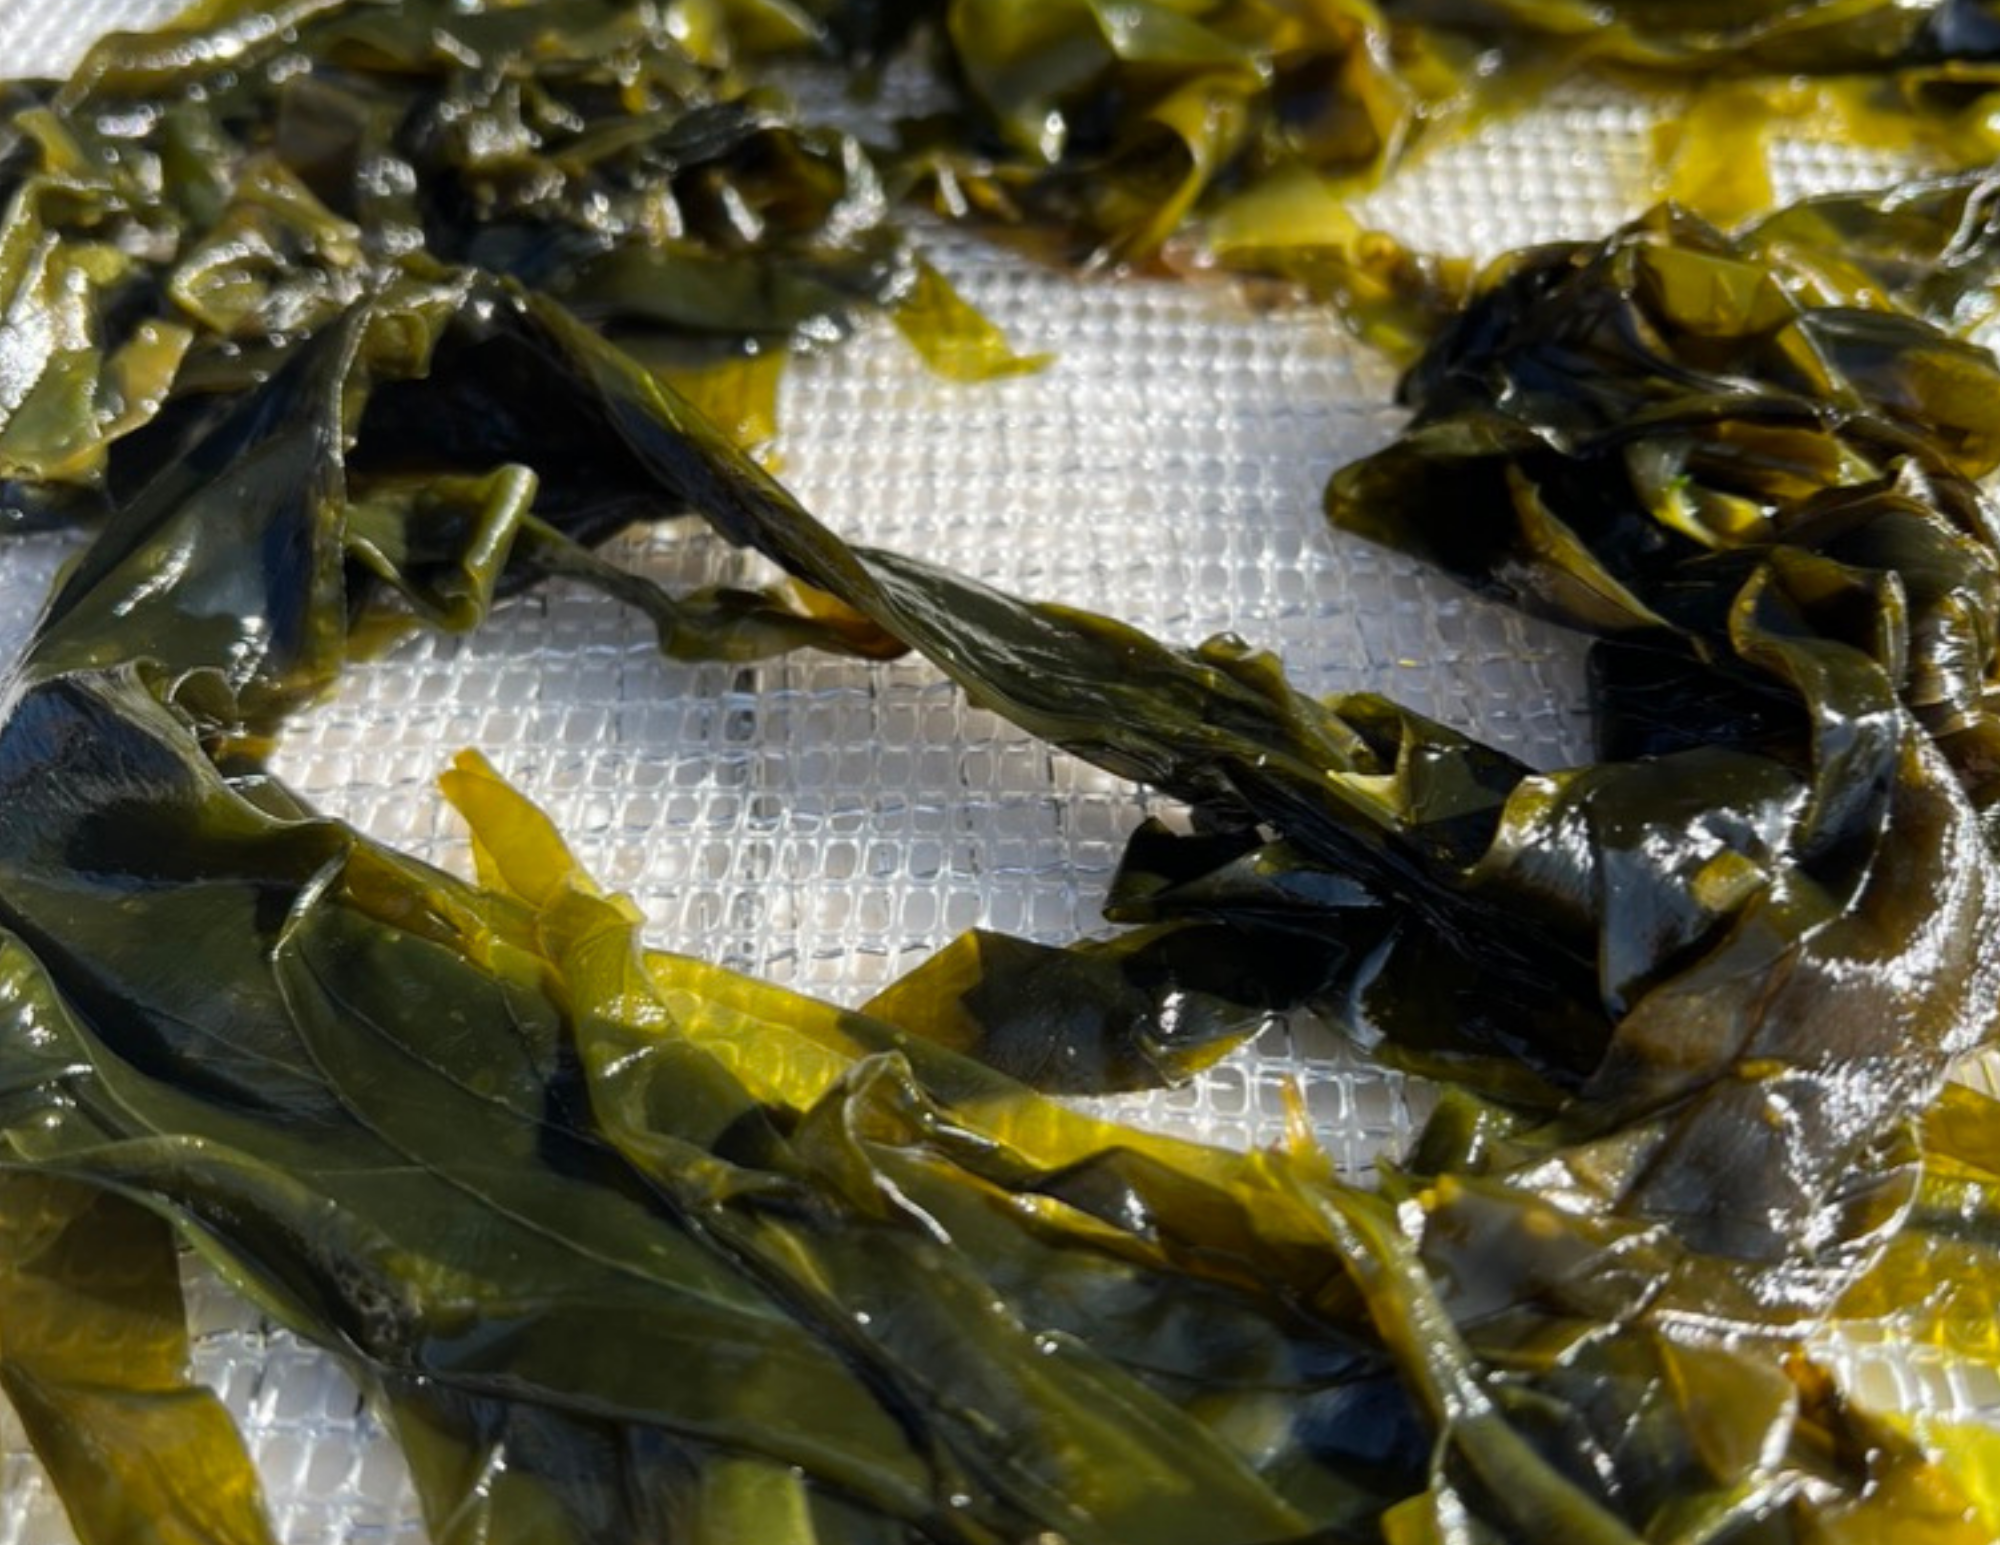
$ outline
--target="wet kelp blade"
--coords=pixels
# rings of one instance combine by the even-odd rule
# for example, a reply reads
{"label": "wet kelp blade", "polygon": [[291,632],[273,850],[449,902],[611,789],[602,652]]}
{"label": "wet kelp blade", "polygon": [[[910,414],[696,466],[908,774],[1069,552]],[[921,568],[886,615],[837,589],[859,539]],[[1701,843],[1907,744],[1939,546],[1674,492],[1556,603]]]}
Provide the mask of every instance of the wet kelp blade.
{"label": "wet kelp blade", "polygon": [[112,1192],[12,1170],[0,1174],[0,1385],[46,1466],[83,1545],[125,1545],[139,1540],[167,1545],[271,1545],[257,1473],[228,1413],[214,1393],[192,1381],[176,1239],[165,1221],[133,1201]]}
{"label": "wet kelp blade", "polygon": [[[683,1006],[677,1028],[715,1051],[764,1045],[777,1056],[741,1061],[766,1107],[812,1119],[844,1081],[838,1049],[901,1046],[917,1083],[936,1097],[951,1093],[958,1118],[943,1127],[920,1119],[925,1103],[908,1087],[851,1135],[897,1185],[893,1203],[952,1226],[974,1259],[987,1261],[976,1219],[950,1206],[935,1171],[911,1161],[925,1145],[1026,1200],[1034,1192],[1068,1207],[1041,1211],[1038,1228],[1062,1234],[1092,1218],[1097,1223],[1016,1280],[1030,1302],[1033,1282],[1060,1304],[1085,1290],[1097,1226],[1143,1224],[1120,1249],[1217,1282],[1306,1285],[1333,1258],[1364,1292],[1358,1304],[1321,1286],[1318,1317],[1361,1311],[1450,1442],[1450,1456],[1429,1483],[1429,1505],[1448,1512],[1462,1488],[1483,1515],[1573,1538],[1633,1538],[1555,1466],[1543,1469],[1548,1433],[1531,1414],[1539,1398],[1649,1401],[1652,1462],[1683,1455],[1658,1471],[1642,1466],[1625,1479],[1662,1504],[1674,1498],[1721,1529],[1748,1501],[1730,1493],[1742,1457],[1784,1449],[1801,1400],[1814,1411],[1794,1459],[1811,1466],[1812,1422],[1858,1420],[1825,1404],[1816,1374],[1800,1365],[1797,1387],[1761,1354],[1661,1341],[1650,1354],[1615,1353],[1565,1368],[1561,1315],[1587,1340],[1601,1317],[1659,1314],[1664,1327],[1698,1302],[1711,1319],[1744,1308],[1721,1266],[1689,1259],[1658,1229],[1579,1222],[1503,1185],[1443,1181],[1417,1195],[1413,1212],[1339,1185],[1309,1142],[1289,1156],[1225,1156],[1105,1127],[1015,1093],[996,1101],[977,1098],[964,1064],[923,1042],[885,1040],[883,1029],[707,967],[660,957],[650,973],[655,990]],[[463,763],[448,785],[480,835],[483,871],[541,911],[544,946],[568,953],[573,991],[588,960],[629,959],[630,915],[598,895],[541,823],[476,763]],[[1949,1484],[1893,1441],[1880,1451],[1879,1485],[1907,1502],[1936,1486],[1938,1507],[1903,1506],[1898,1526],[1934,1530],[1938,1540],[1975,1538]],[[1371,1427],[1394,1418],[1366,1362],[1299,1408],[1324,1411],[1323,1442],[1352,1441],[1341,1408]],[[616,1083],[656,1092],[619,1102],[625,1111],[664,1111],[658,1079],[684,1076],[681,1058],[620,1036],[601,1061]],[[1713,1412],[1751,1389],[1761,1397],[1740,1413],[1742,1444],[1708,1446]],[[660,1163],[661,1132],[628,1126],[603,1106],[620,1142]],[[1492,1355],[1543,1390],[1541,1398],[1479,1372],[1479,1358]],[[1887,1518],[1872,1500],[1835,1508],[1865,1538]],[[1683,1404],[1660,1406],[1645,1391],[1677,1379]],[[1086,1321],[1109,1351],[1124,1320]],[[1619,1492],[1616,1507],[1628,1517],[1652,1504]],[[1403,1232],[1422,1216],[1420,1254]],[[1216,1297],[1205,1313],[1231,1315],[1230,1298]],[[1375,1449],[1373,1476],[1383,1483],[1386,1453]],[[1512,1496],[1492,1495],[1504,1474]]]}

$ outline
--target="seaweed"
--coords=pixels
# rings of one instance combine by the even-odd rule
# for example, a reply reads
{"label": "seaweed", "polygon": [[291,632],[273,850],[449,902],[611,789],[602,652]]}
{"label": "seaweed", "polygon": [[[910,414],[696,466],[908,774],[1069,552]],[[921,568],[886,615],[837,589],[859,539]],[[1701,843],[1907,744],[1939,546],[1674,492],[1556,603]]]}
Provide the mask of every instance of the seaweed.
{"label": "seaweed", "polygon": [[1766,147],[1773,132],[1892,150],[1942,170],[1980,170],[2000,155],[1989,124],[2000,59],[2000,18],[1984,0],[1704,3],[1692,0],[1348,0],[1304,6],[1278,0],[939,0],[895,6],[818,5],[834,46],[866,61],[926,39],[953,94],[949,108],[901,124],[893,180],[941,213],[1007,234],[1037,253],[1072,263],[1195,271],[1212,267],[1284,278],[1341,304],[1364,335],[1412,358],[1429,328],[1462,297],[1462,273],[1361,224],[1349,204],[1424,153],[1493,120],[1531,109],[1568,84],[1593,81],[1667,100],[1651,140],[1659,193],[1721,223],[1767,214],[1775,203]]}
{"label": "seaweed", "polygon": [[[737,59],[812,42],[821,23],[875,52],[902,36],[907,13],[720,6],[677,38],[653,11],[582,0],[481,9],[301,0],[282,10],[213,3],[161,38],[105,42],[68,85],[20,91],[9,146],[0,442],[16,521],[89,527],[0,699],[0,1371],[87,1538],[264,1538],[253,1471],[212,1400],[186,1381],[174,1238],[283,1324],[343,1357],[396,1429],[435,1539],[1271,1545],[1283,1541],[1983,1540],[2000,1526],[1968,1434],[1911,1432],[1854,1404],[1807,1348],[1842,1316],[1899,1314],[1964,1357],[1992,1361],[1946,1301],[1956,1272],[1989,1264],[1993,1105],[1947,1080],[1994,1033],[1996,524],[1977,479],[2000,461],[1993,357],[1957,337],[1986,307],[1989,191],[1977,177],[1785,209],[1731,237],[1669,208],[1609,238],[1513,255],[1481,277],[1379,248],[1365,267],[1384,337],[1411,354],[1409,431],[1333,482],[1332,518],[1599,635],[1600,761],[1547,774],[1373,695],[1314,700],[1239,638],[1177,648],[1111,619],[1020,598],[830,532],[677,386],[714,344],[823,339],[879,305],[973,376],[1020,363],[893,231],[865,156],[730,84]],[[319,814],[269,770],[274,738],[359,655],[415,628],[463,629],[552,575],[642,610],[675,656],[745,660],[807,646],[879,660],[909,649],[1032,734],[1191,806],[1193,830],[1141,829],[1110,898],[1127,933],[1063,950],[975,933],[852,1011],[645,944],[638,910],[588,877],[543,815],[470,756],[443,783],[474,835],[475,877],[452,877]],[[1296,1106],[1282,1147],[1230,1153],[1112,1124],[1047,1096],[1186,1077],[1271,1013],[1296,1007],[1449,1082],[1436,1118],[1371,1190],[1339,1179]],[[1210,75],[1213,15],[1182,30],[1056,9],[1089,45],[1071,98],[1016,82],[1018,109],[1106,100],[1101,71],[1149,61],[1225,134],[1258,61]],[[633,521],[699,520],[783,571],[776,585],[675,596],[599,551]],[[1329,35],[1376,68],[1372,11],[1342,4],[1295,18],[1299,68],[1330,69]],[[1194,205],[1186,140],[1166,184],[1175,222]]]}
{"label": "seaweed", "polygon": [[400,7],[304,0],[280,9],[243,3],[204,6],[162,33],[101,41],[70,80],[14,111],[0,146],[0,316],[7,317],[0,472],[5,514],[15,524],[71,524],[100,510],[109,445],[122,444],[126,492],[171,460],[192,431],[364,296],[468,266],[549,292],[680,379],[766,407],[737,415],[751,433],[766,433],[773,367],[788,351],[835,342],[865,313],[890,310],[926,360],[962,380],[1036,368],[957,298],[893,223],[874,163],[851,136],[800,124],[780,99],[692,52],[677,21],[613,0],[483,8],[426,0]]}

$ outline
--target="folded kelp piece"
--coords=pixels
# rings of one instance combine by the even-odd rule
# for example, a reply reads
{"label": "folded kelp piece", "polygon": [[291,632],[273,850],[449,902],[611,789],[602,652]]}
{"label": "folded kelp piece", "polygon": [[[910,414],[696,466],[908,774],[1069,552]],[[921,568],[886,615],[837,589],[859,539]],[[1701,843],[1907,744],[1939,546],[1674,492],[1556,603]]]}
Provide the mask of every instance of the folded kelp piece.
{"label": "folded kelp piece", "polygon": [[1926,320],[1963,321],[1991,258],[1990,186],[1980,178],[1881,199],[1814,200],[1730,238],[1663,209],[1602,244],[1557,245],[1503,260],[1403,383],[1416,419],[1397,443],[1336,475],[1327,498],[1335,522],[1423,556],[1481,588],[1605,637],[1597,655],[1599,732],[1607,754],[1624,757],[1690,744],[1781,744],[1801,727],[1789,690],[1744,628],[1783,595],[1788,627],[1844,644],[1881,676],[1949,759],[1978,807],[1992,804],[1995,726],[1988,695],[2000,633],[2000,568],[1993,508],[1974,480],[2000,463],[1994,358]]}
{"label": "folded kelp piece", "polygon": [[[0,1179],[0,1311],[8,1329],[0,1354],[0,1387],[50,1474],[80,1538],[89,1543],[147,1538],[215,1541],[219,1545],[271,1545],[273,1535],[244,1444],[218,1395],[188,1378],[189,1330],[182,1300],[177,1239],[165,1220],[101,1187],[71,1184],[11,1167]],[[8,978],[8,1013],[30,1012]]]}

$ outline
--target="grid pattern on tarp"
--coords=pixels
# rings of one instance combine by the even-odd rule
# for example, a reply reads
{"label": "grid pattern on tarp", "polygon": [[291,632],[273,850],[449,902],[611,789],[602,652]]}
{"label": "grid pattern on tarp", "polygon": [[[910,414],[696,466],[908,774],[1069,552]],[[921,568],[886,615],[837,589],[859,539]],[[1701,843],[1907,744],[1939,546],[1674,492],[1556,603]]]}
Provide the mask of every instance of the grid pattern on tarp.
{"label": "grid pattern on tarp", "polygon": [[[890,332],[876,329],[787,377],[780,472],[811,508],[848,537],[923,555],[1016,591],[1111,613],[1177,643],[1229,629],[1282,655],[1294,680],[1314,691],[1380,690],[1546,767],[1588,752],[1577,641],[1468,596],[1407,561],[1329,531],[1317,513],[1327,473],[1393,435],[1392,375],[1323,312],[1260,308],[1224,285],[1073,281],[941,232],[933,253],[966,294],[1028,349],[1058,356],[1045,374],[969,388],[930,379]],[[967,926],[985,926],[1058,942],[1089,932],[1124,838],[1156,804],[1148,795],[1045,747],[965,701],[929,668],[800,657],[752,669],[664,662],[643,619],[559,585],[510,604],[472,638],[421,638],[349,674],[337,696],[288,735],[280,769],[330,812],[424,858],[460,865],[464,842],[435,793],[434,777],[458,748],[477,747],[549,811],[593,873],[642,904],[654,941],[855,1004]],[[189,1271],[200,1368],[245,1426],[288,1542],[417,1538],[414,1504],[394,1449],[336,1364],[272,1330],[204,1273]],[[1427,158],[1365,205],[1370,220],[1422,247],[1490,254],[1531,241],[1598,234],[1650,202],[1644,135],[1660,109],[1580,92]],[[1186,1089],[1102,1102],[1122,1118],[1234,1145],[1271,1141],[1282,1128],[1285,1086],[1295,1083],[1336,1160],[1351,1174],[1405,1142],[1426,1108],[1426,1091],[1307,1026],[1279,1024]],[[59,71],[83,36],[171,11],[158,0],[0,0],[0,74]],[[1952,1367],[1859,1337],[1830,1349],[1866,1392],[1935,1411],[1966,1412],[2000,1401]],[[11,1420],[0,1431],[0,1545],[64,1539],[61,1516]],[[747,562],[714,540],[669,529],[623,540],[616,558],[679,585],[747,577]],[[21,638],[62,549],[40,542],[0,552],[0,650]],[[1827,147],[1785,147],[1774,168],[1781,196],[1879,181],[1886,164]]]}
{"label": "grid pattern on tarp", "polygon": [[0,0],[0,79],[55,77],[69,70],[89,41],[110,31],[154,26],[186,8],[187,0]]}

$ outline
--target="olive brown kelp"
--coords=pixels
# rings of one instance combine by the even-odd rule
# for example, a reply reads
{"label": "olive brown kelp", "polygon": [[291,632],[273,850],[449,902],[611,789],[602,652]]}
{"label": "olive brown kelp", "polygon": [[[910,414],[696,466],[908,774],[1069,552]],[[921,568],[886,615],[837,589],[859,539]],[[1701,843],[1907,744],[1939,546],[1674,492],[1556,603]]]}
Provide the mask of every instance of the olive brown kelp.
{"label": "olive brown kelp", "polygon": [[[1973,178],[1880,200],[1848,198],[1786,211],[1732,239],[1664,210],[1601,243],[1560,244],[1503,260],[1403,385],[1416,418],[1397,443],[1336,475],[1327,500],[1335,522],[1420,553],[1475,584],[1600,636],[1592,671],[1605,761],[1534,817],[1543,842],[1520,848],[1523,870],[1559,904],[1612,920],[1633,900],[1643,909],[1598,934],[1603,983],[1631,1005],[1591,1092],[1625,1099],[1682,1097],[1703,1078],[1723,1078],[1675,1118],[1684,1144],[1705,1103],[1737,1109],[1737,1133],[1701,1133],[1696,1148],[1713,1165],[1841,1120],[1842,1083],[1895,1047],[1898,1121],[1917,1116],[1991,1004],[1991,923],[1962,908],[1965,875],[1990,863],[1995,799],[1992,700],[2000,571],[1992,507],[1973,479],[1995,466],[1995,361],[1902,308],[1957,317],[1984,247],[1957,241],[1985,208],[1986,184]],[[1704,759],[1696,843],[1679,907],[1637,897],[1600,856],[1570,866],[1563,830],[1600,842],[1628,788]],[[1958,1028],[1935,1040],[1921,1030],[1951,969],[1882,946],[1893,933],[1940,942],[1955,927],[1971,993]],[[1749,837],[1745,756],[1766,767],[1818,765],[1758,836]],[[1732,975],[1755,991],[1759,1014],[1730,1013],[1715,989]],[[1774,837],[1792,853],[1793,877],[1759,874]],[[1763,1079],[1783,1104],[1783,1139],[1751,1090]],[[1787,1086],[1803,1069],[1826,1081],[1823,1100],[1797,1099]],[[1785,914],[1802,923],[1795,948],[1761,937]],[[1923,881],[1908,862],[1917,843],[1947,859]],[[1865,233],[1847,250],[1813,241],[1828,228]],[[1810,888],[1829,904],[1816,918],[1797,909]]]}
{"label": "olive brown kelp", "polygon": [[2000,56],[2000,14],[1988,0],[1919,0],[1913,4],[1879,0],[1836,0],[1836,4],[1787,0],[1598,0],[1383,0],[1382,11],[1398,22],[1443,28],[1495,44],[1528,37],[1550,40],[1585,57],[1656,68],[1721,71],[1736,74],[1850,75],[1955,60],[1982,64]]}
{"label": "olive brown kelp", "polygon": [[1590,75],[1682,97],[1653,135],[1665,193],[1723,219],[1764,212],[1774,201],[1765,140],[1781,124],[1839,143],[1862,143],[1974,168],[1999,155],[1989,112],[2000,72],[2000,13],[1986,0],[1774,0],[1709,5],[1701,0],[1166,0],[910,0],[900,3],[808,3],[841,48],[871,58],[927,36],[953,95],[950,109],[902,124],[898,177],[944,213],[1024,232],[1037,247],[1095,263],[1206,262],[1289,278],[1343,303],[1371,333],[1386,303],[1394,337],[1450,300],[1456,278],[1362,224],[1346,204],[1421,150],[1492,117],[1533,107],[1562,81]]}
{"label": "olive brown kelp", "polygon": [[[446,366],[455,331],[515,333],[558,368],[619,362],[556,310],[499,292],[463,309],[424,359],[411,313],[371,303],[297,350],[254,415],[217,427],[175,483],[115,513],[30,647],[0,737],[0,889],[9,1034],[0,1040],[0,1129],[14,1170],[153,1209],[278,1319],[344,1354],[390,1414],[440,1540],[1105,1541],[1816,1539],[1979,1540],[1991,1523],[1915,1445],[1843,1403],[1731,1268],[1656,1225],[1551,1203],[1481,1168],[1462,1135],[1505,1143],[1497,1117],[1440,1129],[1388,1197],[1340,1184],[1304,1136],[1276,1154],[1235,1155],[1109,1126],[1055,1106],[919,1033],[639,946],[633,910],[590,885],[541,818],[474,761],[447,779],[477,838],[479,887],[414,864],[303,808],[249,750],[336,667],[350,604],[342,589],[346,468],[367,458],[376,392],[466,388]],[[595,397],[635,450],[630,476],[737,520],[752,506],[837,561],[842,550],[657,386],[647,398]],[[242,1465],[217,1433],[138,1431],[104,1464],[186,1492]],[[204,541],[220,482],[269,523],[250,540]],[[294,478],[242,481],[237,470],[283,459]],[[181,1468],[171,1444],[200,1441],[201,1466]],[[181,583],[148,586],[172,554]]]}
{"label": "olive brown kelp", "polygon": [[[1238,641],[1178,651],[1104,618],[1018,601],[913,560],[842,544],[666,383],[630,322],[532,293],[531,236],[567,236],[534,155],[495,176],[421,163],[496,224],[387,240],[425,187],[361,177],[352,211],[277,147],[243,159],[202,152],[203,111],[103,158],[101,103],[140,123],[151,92],[258,105],[297,24],[346,68],[449,78],[507,123],[547,13],[304,5],[278,14],[215,6],[195,22],[238,69],[180,43],[106,45],[78,82],[22,103],[19,315],[59,314],[58,337],[22,329],[20,507],[97,525],[6,688],[0,743],[1,1370],[93,1545],[131,1532],[259,1538],[254,1486],[238,1445],[184,1381],[161,1218],[276,1318],[347,1357],[396,1428],[437,1539],[778,1541],[1985,1540],[2000,1526],[1981,1494],[1845,1397],[1799,1348],[1833,1312],[1870,1312],[1978,1255],[1986,1153],[1941,1072],[1992,1030],[1994,863],[1979,826],[1984,506],[1960,474],[1985,455],[1987,361],[1896,309],[1971,304],[1981,256],[1882,237],[1869,208],[1824,204],[1775,219],[1738,268],[1673,221],[1651,280],[1697,318],[1671,361],[1612,303],[1600,334],[1676,385],[1718,372],[1717,417],[1776,370],[1835,450],[1753,433],[1744,459],[1778,458],[1798,499],[1854,492],[1907,520],[1825,553],[1714,566],[1740,671],[1709,649],[1693,580],[1645,636],[1668,662],[1659,693],[1724,677],[1698,745],[1656,735],[1634,757],[1547,777],[1373,697],[1314,703]],[[558,574],[644,607],[674,652],[739,659],[810,644],[878,657],[908,645],[1033,731],[1193,803],[1198,835],[1145,834],[1115,898],[1139,931],[1067,953],[977,936],[851,1013],[639,944],[634,910],[592,886],[542,819],[474,760],[446,780],[476,834],[479,883],[443,876],[314,813],[264,766],[272,736],[387,627],[477,625],[495,595]],[[1278,1153],[1230,1155],[1094,1122],[1013,1082],[1101,1088],[1198,1066],[1254,1017],[1253,998],[1308,1002],[1467,1084],[1375,1195],[1339,1182],[1302,1131]],[[614,568],[592,547],[628,521],[690,515],[779,562],[790,585],[682,598]],[[231,168],[205,242],[146,241],[150,156]],[[1757,263],[1813,275],[1799,341],[1709,323],[1767,314]],[[1961,230],[1985,202],[1969,185],[1898,206],[1899,230]],[[95,1362],[47,1318],[55,1294],[133,1352]],[[87,411],[77,457],[47,448],[65,398]],[[1688,521],[1728,522],[1691,460]],[[1818,231],[1877,232],[1835,260]],[[107,1230],[130,1244],[130,1266],[89,1253]],[[636,21],[602,8],[612,58]]]}
{"label": "olive brown kelp", "polygon": [[0,335],[0,485],[11,520],[75,519],[102,492],[108,444],[135,438],[119,472],[132,485],[170,457],[211,405],[268,374],[290,348],[401,272],[467,264],[554,292],[653,363],[765,431],[776,366],[788,348],[834,340],[865,310],[887,307],[926,358],[945,373],[971,378],[1026,367],[893,227],[874,166],[851,137],[798,124],[780,100],[731,76],[681,21],[617,0],[467,7],[442,0],[300,0],[275,8],[234,1],[201,6],[163,33],[103,40],[66,84],[11,87],[0,137],[0,314],[12,322]]}
{"label": "olive brown kelp", "polygon": [[[162,1220],[103,1190],[13,1171],[0,1178],[0,1319],[6,1330],[0,1353],[0,1383],[86,1540],[131,1539],[213,1541],[220,1545],[270,1545],[256,1476],[224,1406],[212,1391],[187,1381],[188,1331],[181,1298],[174,1234]],[[8,981],[8,1014],[18,1020],[27,1008]]]}
{"label": "olive brown kelp", "polygon": [[[1607,754],[1630,757],[1681,744],[1782,742],[1796,711],[1741,625],[1772,589],[1791,590],[1796,623],[1847,644],[1951,763],[1979,810],[1994,805],[1995,726],[1991,696],[2000,618],[2000,566],[1994,510],[1974,480],[2000,465],[1999,373],[1990,354],[1927,324],[1910,306],[1960,320],[1983,294],[1989,239],[1963,242],[1967,219],[1987,221],[1988,180],[1954,180],[1883,202],[1851,197],[1796,206],[1732,238],[1663,209],[1602,244],[1557,245],[1502,260],[1402,386],[1416,418],[1395,445],[1338,473],[1327,497],[1335,522],[1420,553],[1470,582],[1599,635],[1600,728]],[[1864,233],[1886,223],[1895,241],[1870,245]],[[1952,263],[1949,241],[1975,255]]]}
{"label": "olive brown kelp", "polygon": [[[1392,901],[1490,925],[1492,962],[1535,944],[1495,903],[1442,883],[1519,774],[1503,760],[1367,701],[1336,714],[1290,694],[1268,663],[1222,648],[1185,656],[1104,621],[1013,601],[912,562],[841,545],[644,369],[549,303],[466,280],[367,302],[299,348],[276,377],[108,522],[37,633],[0,736],[0,886],[17,1035],[5,1043],[6,1137],[17,1164],[153,1205],[278,1318],[350,1357],[395,1418],[440,1537],[845,1539],[1189,1541],[1467,1537],[1980,1539],[1987,1524],[1918,1449],[1844,1403],[1795,1346],[1865,1265],[1916,1189],[1916,1155],[1895,1145],[1940,1056],[1982,1031],[1987,970],[1953,954],[1985,903],[1986,863],[1952,783],[1915,761],[1885,788],[1918,887],[1955,865],[1964,893],[1897,961],[1934,974],[1930,1020],[1853,1026],[1900,1039],[1837,1047],[1825,1066],[1732,1064],[1659,1116],[1629,1112],[1597,1143],[1453,1106],[1385,1198],[1339,1184],[1303,1139],[1288,1154],[1227,1156],[1070,1115],[926,1037],[958,989],[888,995],[887,1018],[833,1010],[699,963],[638,950],[632,912],[589,887],[543,822],[474,764],[450,781],[480,840],[484,890],[447,879],[314,816],[261,769],[255,747],[338,666],[352,618],[349,480],[384,455],[416,475],[406,425],[455,402],[482,422],[518,424],[521,383],[559,378],[601,452],[545,461],[535,502],[558,519],[596,499],[696,510],[912,642],[1037,729],[1190,794],[1212,815],[1256,809],[1310,853],[1347,855],[1346,911],[1378,919]],[[1870,964],[1802,872],[1748,940],[1793,950],[1795,979],[1847,964],[1858,999]],[[1733,1089],[1787,1108],[1792,1153],[1700,1151]],[[1806,772],[1744,756],[1738,787],[1767,802],[1766,830],[1810,796]],[[1907,898],[1864,896],[1844,928],[1884,948]],[[1715,822],[1690,842],[1738,895],[1752,891]],[[450,481],[465,443],[432,436],[424,471]],[[537,370],[489,369],[516,350]]]}
{"label": "olive brown kelp", "polygon": [[[1079,755],[1185,798],[1236,846],[1204,836],[1200,863],[1161,858],[1124,888],[1118,916],[1145,921],[1221,921],[1286,940],[1324,973],[1309,995],[1427,1064],[1504,1080],[1509,1097],[1552,1108],[1583,1093],[1544,1134],[1546,1163],[1584,1144],[1594,1189],[1634,1216],[1662,1219],[1810,1302],[1839,1285],[1848,1245],[1865,1252],[1913,1179],[1889,1159],[1951,1060],[1991,1035],[1997,962],[1988,946],[2000,892],[1975,808],[1867,645],[1896,646],[1859,606],[1886,589],[1833,585],[1816,569],[1723,577],[1723,605],[1767,707],[1749,733],[1720,722],[1714,743],[1545,776],[1372,697],[1317,703],[1292,691],[1271,661],[1227,639],[1184,653],[1101,618],[1017,601],[909,558],[841,545],[769,482],[746,472],[690,497],[720,529],[843,600],[935,661],[981,702]],[[539,307],[581,393],[597,393],[639,463],[673,479],[676,411],[654,384],[579,327]],[[1912,319],[1891,317],[1955,360],[1957,346]]]}
{"label": "olive brown kelp", "polygon": [[1451,113],[1464,93],[1459,75],[1416,34],[1392,44],[1389,29],[1373,0],[1338,0],[1306,7],[1281,0],[1206,0],[1202,3],[1101,6],[1090,0],[956,0],[930,9],[975,132],[948,121],[910,124],[904,133],[914,166],[945,210],[1033,218],[1098,258],[1148,260],[1212,194],[1291,168],[1306,168],[1354,192],[1381,178],[1429,116]]}

